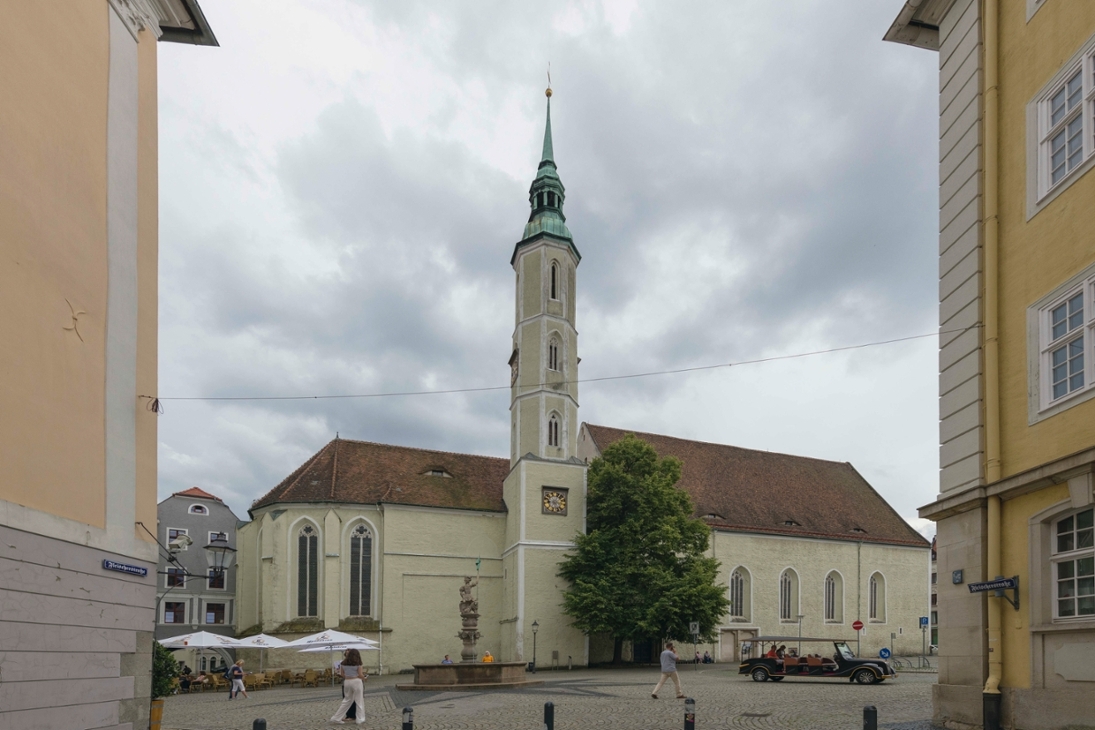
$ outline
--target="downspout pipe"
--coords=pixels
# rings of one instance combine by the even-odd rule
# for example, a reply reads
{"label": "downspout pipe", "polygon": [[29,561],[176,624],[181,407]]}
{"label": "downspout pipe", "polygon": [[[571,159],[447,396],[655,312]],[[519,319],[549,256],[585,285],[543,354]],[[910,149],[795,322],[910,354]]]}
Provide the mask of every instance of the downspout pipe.
{"label": "downspout pipe", "polygon": [[[983,337],[985,380],[985,484],[993,484],[1001,479],[999,376],[999,315],[998,311],[999,255],[999,0],[983,0],[982,16],[984,65],[983,162],[984,196],[983,223],[984,287],[984,332]],[[999,598],[991,595],[987,598],[987,632],[988,674],[983,693],[984,730],[996,730],[1000,727],[1001,683],[1003,660],[1001,633],[1002,613]],[[1001,575],[1001,500],[997,495],[987,499],[987,573],[989,577]]]}

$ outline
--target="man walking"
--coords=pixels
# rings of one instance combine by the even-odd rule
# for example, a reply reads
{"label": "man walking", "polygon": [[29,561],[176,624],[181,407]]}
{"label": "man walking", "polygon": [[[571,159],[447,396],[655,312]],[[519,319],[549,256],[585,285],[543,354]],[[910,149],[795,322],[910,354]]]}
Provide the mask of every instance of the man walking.
{"label": "man walking", "polygon": [[667,642],[665,650],[660,654],[661,670],[661,676],[659,681],[652,692],[651,696],[656,699],[658,698],[657,693],[663,686],[667,680],[671,678],[676,689],[678,699],[686,697],[682,692],[676,667],[676,663],[679,659],[672,642]]}

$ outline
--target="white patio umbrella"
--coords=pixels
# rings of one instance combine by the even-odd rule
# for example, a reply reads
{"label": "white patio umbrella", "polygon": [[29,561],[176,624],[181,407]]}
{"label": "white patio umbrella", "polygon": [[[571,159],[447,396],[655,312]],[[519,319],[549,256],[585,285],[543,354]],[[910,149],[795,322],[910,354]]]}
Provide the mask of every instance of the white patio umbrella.
{"label": "white patio umbrella", "polygon": [[321,632],[289,642],[288,646],[296,648],[302,652],[313,652],[326,650],[330,652],[332,666],[334,651],[349,648],[358,648],[373,649],[379,646],[377,642],[361,637],[335,630],[326,630]]}
{"label": "white patio umbrella", "polygon": [[264,658],[266,649],[277,648],[287,646],[289,642],[275,637],[264,634],[260,634],[239,640],[241,647],[260,648],[260,673],[264,668]]}
{"label": "white patio umbrella", "polygon": [[203,655],[202,649],[213,648],[225,649],[232,648],[238,648],[242,645],[234,638],[204,631],[194,632],[194,633],[179,635],[160,641],[161,645],[169,649],[199,649],[199,656]]}

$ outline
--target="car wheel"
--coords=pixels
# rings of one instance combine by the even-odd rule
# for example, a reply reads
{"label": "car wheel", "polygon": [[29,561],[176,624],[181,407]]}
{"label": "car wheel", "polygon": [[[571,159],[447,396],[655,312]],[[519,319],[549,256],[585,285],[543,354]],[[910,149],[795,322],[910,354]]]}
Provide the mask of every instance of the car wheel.
{"label": "car wheel", "polygon": [[774,677],[770,677],[771,681],[777,682],[781,681],[785,678],[784,677],[780,677],[772,676]]}
{"label": "car wheel", "polygon": [[751,674],[753,681],[758,682],[762,682],[766,681],[769,677],[768,673],[765,669],[761,668],[755,668]]}
{"label": "car wheel", "polygon": [[876,681],[875,673],[869,669],[859,669],[853,676],[854,681],[860,684],[874,684]]}

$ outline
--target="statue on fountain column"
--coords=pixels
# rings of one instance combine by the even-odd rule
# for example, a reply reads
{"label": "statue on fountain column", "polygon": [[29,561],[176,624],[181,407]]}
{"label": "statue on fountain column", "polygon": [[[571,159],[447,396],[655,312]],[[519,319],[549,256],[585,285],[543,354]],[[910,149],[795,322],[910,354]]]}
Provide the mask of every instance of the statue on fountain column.
{"label": "statue on fountain column", "polygon": [[478,608],[478,602],[473,598],[472,589],[478,585],[478,577],[474,578],[466,576],[463,584],[460,588],[460,613],[462,621],[462,630],[456,635],[465,643],[461,652],[462,662],[475,662],[477,655],[475,648],[476,640],[482,636],[477,630]]}

